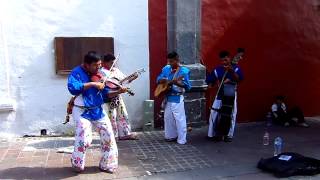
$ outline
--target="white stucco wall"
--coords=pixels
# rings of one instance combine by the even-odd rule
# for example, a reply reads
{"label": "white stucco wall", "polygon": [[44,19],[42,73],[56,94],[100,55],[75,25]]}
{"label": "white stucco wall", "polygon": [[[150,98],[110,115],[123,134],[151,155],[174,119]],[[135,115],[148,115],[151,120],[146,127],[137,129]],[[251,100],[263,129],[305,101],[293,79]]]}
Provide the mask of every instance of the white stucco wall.
{"label": "white stucco wall", "polygon": [[115,54],[121,54],[118,66],[124,73],[128,74],[139,68],[145,68],[146,72],[130,86],[137,94],[133,97],[125,96],[132,126],[137,129],[142,126],[142,114],[143,101],[149,98],[149,73],[148,24],[148,0],[142,0],[20,0],[1,0],[0,5],[0,72],[0,105],[11,100],[16,103],[16,111],[7,112],[0,112],[0,133],[1,137],[16,136],[28,134],[39,134],[40,129],[46,129],[59,132],[72,128],[71,124],[62,126],[66,113],[66,104],[70,96],[66,88],[67,76],[55,75],[55,65],[53,43],[53,39],[58,36],[83,37],[114,37],[115,43]]}

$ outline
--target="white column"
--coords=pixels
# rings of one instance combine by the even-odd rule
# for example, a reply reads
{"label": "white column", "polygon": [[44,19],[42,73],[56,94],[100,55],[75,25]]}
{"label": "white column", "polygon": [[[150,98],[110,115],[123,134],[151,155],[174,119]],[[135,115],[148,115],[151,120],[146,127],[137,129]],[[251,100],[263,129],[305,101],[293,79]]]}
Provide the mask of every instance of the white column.
{"label": "white column", "polygon": [[10,86],[10,66],[9,59],[7,42],[6,35],[6,29],[5,31],[7,17],[6,15],[5,0],[3,3],[3,0],[0,4],[0,65],[0,83],[0,112],[3,111],[10,111],[14,110],[14,102],[11,97]]}

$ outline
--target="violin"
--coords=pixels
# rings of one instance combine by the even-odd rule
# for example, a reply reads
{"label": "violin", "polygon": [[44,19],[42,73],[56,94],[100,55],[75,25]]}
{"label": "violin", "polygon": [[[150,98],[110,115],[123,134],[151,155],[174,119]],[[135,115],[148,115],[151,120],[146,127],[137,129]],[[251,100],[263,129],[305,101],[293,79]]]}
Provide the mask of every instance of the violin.
{"label": "violin", "polygon": [[[96,82],[100,82],[105,84],[109,89],[113,90],[117,90],[122,87],[123,87],[120,83],[120,81],[118,79],[114,78],[108,78],[104,76],[104,74],[98,71],[96,74],[92,74],[91,77],[91,81]],[[129,89],[127,89],[127,93],[131,96],[134,96],[134,93]]]}
{"label": "violin", "polygon": [[91,74],[90,77],[91,81],[94,82],[101,82],[102,84],[104,76],[101,72],[98,71],[96,74]]}
{"label": "violin", "polygon": [[[106,79],[105,84],[105,85],[111,89],[112,90],[116,90],[120,88],[120,87],[124,87],[120,84],[120,80],[119,80],[116,78],[109,78],[111,79]],[[135,95],[134,92],[127,88],[127,91],[126,91],[130,96],[134,96]]]}

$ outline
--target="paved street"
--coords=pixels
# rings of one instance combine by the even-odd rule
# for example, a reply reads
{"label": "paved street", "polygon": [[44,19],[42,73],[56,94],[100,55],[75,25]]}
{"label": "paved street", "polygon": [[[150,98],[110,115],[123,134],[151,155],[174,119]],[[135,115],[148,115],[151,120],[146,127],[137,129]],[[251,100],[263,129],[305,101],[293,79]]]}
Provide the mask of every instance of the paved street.
{"label": "paved street", "polygon": [[[255,167],[260,158],[265,157],[271,157],[273,154],[273,145],[263,146],[262,139],[266,126],[262,123],[251,123],[249,124],[240,124],[235,132],[236,136],[233,142],[229,143],[223,142],[216,143],[208,141],[204,138],[206,134],[206,127],[194,130],[188,134],[188,144],[182,146],[174,142],[170,143],[163,141],[163,131],[139,132],[139,140],[135,141],[122,141],[118,142],[119,152],[119,160],[120,166],[117,173],[111,175],[99,171],[97,166],[100,157],[98,136],[94,139],[93,144],[87,152],[85,172],[78,174],[72,171],[70,167],[70,152],[72,149],[73,141],[73,137],[38,137],[20,138],[8,140],[3,139],[0,143],[0,179],[247,179],[274,179],[273,175],[262,172]],[[309,120],[311,127],[309,128],[291,127],[287,128],[273,126],[269,128],[270,138],[271,140],[280,135],[284,140],[284,151],[288,151],[300,153],[304,155],[320,159],[320,137],[318,136],[320,127],[320,121],[314,120]],[[296,176],[287,179],[320,179],[320,175],[309,177]],[[58,150],[64,152],[59,154]]]}

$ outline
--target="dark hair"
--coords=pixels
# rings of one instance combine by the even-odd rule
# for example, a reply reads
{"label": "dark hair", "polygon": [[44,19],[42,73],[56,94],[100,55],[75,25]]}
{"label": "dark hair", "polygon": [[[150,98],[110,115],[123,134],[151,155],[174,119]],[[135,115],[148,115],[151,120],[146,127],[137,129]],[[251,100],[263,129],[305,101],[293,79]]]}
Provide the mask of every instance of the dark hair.
{"label": "dark hair", "polygon": [[276,98],[276,100],[281,100],[282,102],[285,98],[285,96],[281,95],[277,95]]}
{"label": "dark hair", "polygon": [[97,61],[101,60],[101,56],[95,51],[88,51],[88,52],[84,57],[84,63],[89,64],[99,62]]}
{"label": "dark hair", "polygon": [[227,57],[225,56],[229,56],[230,53],[227,51],[224,50],[219,53],[219,58],[222,58],[220,59]]}
{"label": "dark hair", "polygon": [[109,62],[115,60],[115,56],[113,55],[114,54],[108,53],[104,55],[103,58],[103,62]]}
{"label": "dark hair", "polygon": [[244,53],[245,51],[245,49],[243,48],[237,48],[237,52],[240,53]]}
{"label": "dark hair", "polygon": [[178,59],[179,57],[178,53],[174,51],[173,51],[169,53],[168,52],[167,58],[170,59]]}

